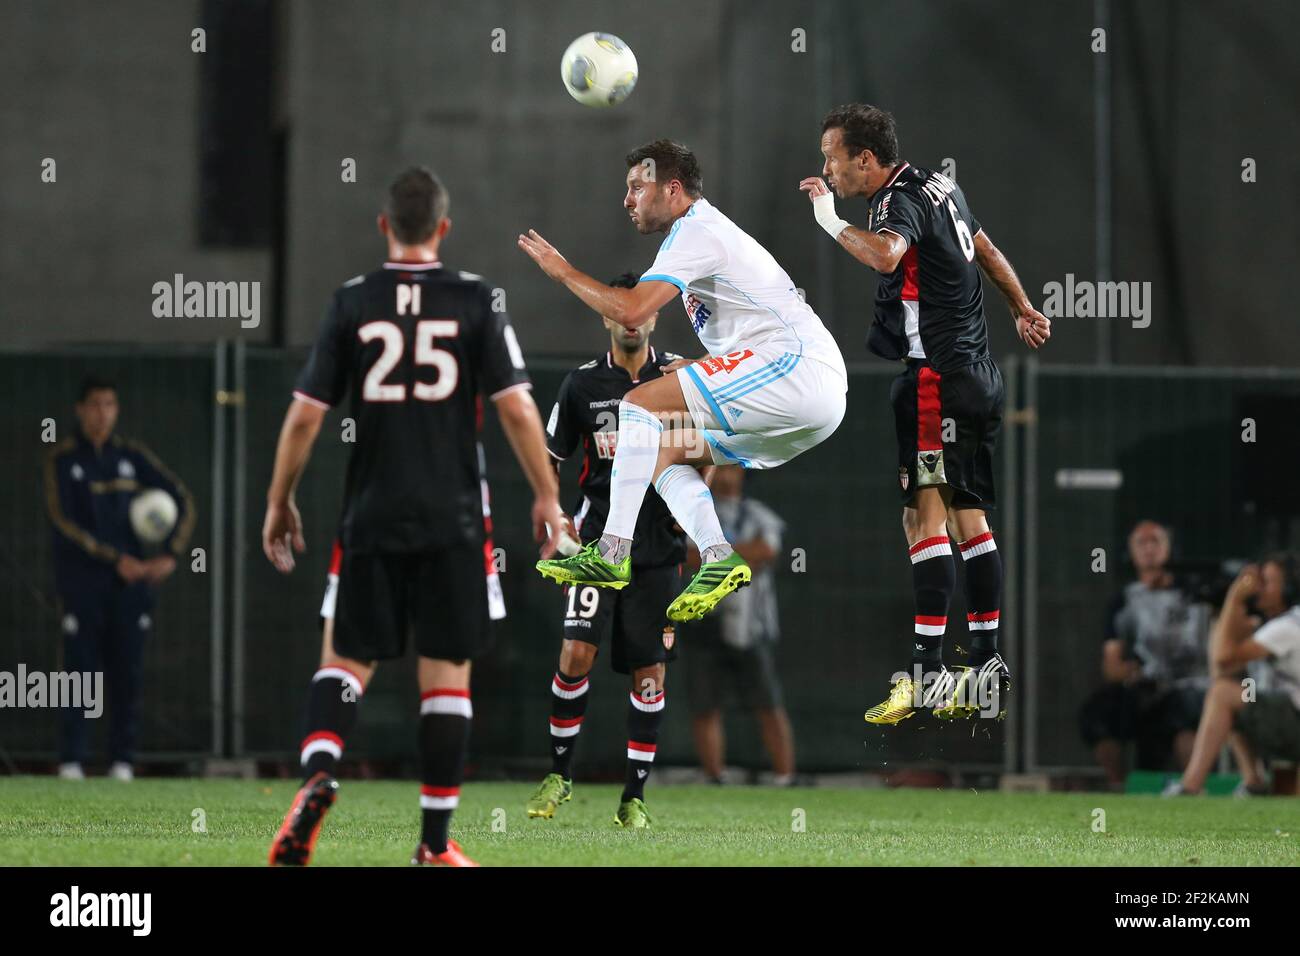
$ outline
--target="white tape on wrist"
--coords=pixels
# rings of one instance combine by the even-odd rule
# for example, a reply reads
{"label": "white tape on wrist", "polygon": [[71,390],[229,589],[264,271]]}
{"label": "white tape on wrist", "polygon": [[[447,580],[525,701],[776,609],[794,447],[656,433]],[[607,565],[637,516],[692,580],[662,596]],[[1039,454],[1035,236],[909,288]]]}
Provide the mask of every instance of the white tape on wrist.
{"label": "white tape on wrist", "polygon": [[814,198],[812,202],[815,218],[818,223],[833,239],[837,239],[839,234],[851,223],[837,216],[834,205],[834,195],[829,192]]}

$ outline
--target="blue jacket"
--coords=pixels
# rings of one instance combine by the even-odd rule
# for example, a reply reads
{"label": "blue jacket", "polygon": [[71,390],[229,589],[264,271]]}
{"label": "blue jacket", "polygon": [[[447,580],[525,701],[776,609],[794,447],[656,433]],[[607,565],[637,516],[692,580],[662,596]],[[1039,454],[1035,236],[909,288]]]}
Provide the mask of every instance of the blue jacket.
{"label": "blue jacket", "polygon": [[45,463],[46,506],[53,526],[53,550],[57,592],[66,605],[106,592],[121,581],[114,567],[122,554],[143,558],[143,549],[130,525],[129,506],[136,494],[148,488],[162,488],[176,500],[179,512],[175,529],[163,544],[175,557],[183,555],[197,516],[193,497],[180,480],[142,444],[113,434],[99,452],[79,431],[50,450]]}

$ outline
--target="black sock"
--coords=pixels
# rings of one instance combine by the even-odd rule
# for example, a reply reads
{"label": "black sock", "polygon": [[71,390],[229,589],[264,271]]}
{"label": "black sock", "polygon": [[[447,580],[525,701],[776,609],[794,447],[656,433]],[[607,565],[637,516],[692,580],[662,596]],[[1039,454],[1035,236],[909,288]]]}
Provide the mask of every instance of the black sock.
{"label": "black sock", "polygon": [[655,696],[639,697],[634,692],[630,696],[628,715],[628,754],[626,780],[621,800],[625,802],[634,798],[644,799],[644,788],[652,768],[657,745],[657,739],[665,707],[665,694],[661,689]]}
{"label": "black sock", "polygon": [[360,678],[352,672],[337,666],[319,668],[314,676],[309,691],[307,714],[307,734],[300,747],[300,759],[305,781],[321,771],[334,775],[347,736],[354,727],[363,690]]}
{"label": "black sock", "polygon": [[942,663],[942,645],[950,599],[955,586],[955,565],[948,536],[942,535],[923,539],[908,549],[912,563],[915,610],[915,627],[912,664],[921,664],[926,671],[937,669]]}
{"label": "black sock", "polygon": [[458,803],[459,790],[462,781],[472,715],[472,709],[468,690],[435,689],[421,694],[421,714],[419,728],[421,772],[422,841],[436,854],[446,851],[451,816]]}
{"label": "black sock", "polygon": [[992,532],[985,532],[970,539],[960,545],[966,573],[966,593],[968,613],[968,625],[971,641],[968,659],[968,666],[978,667],[992,658],[998,650],[999,611],[1002,582],[1002,564]]}
{"label": "black sock", "polygon": [[567,780],[571,779],[571,766],[578,736],[585,713],[589,683],[587,676],[573,677],[557,672],[551,685],[552,695],[551,713],[549,722],[552,771]]}

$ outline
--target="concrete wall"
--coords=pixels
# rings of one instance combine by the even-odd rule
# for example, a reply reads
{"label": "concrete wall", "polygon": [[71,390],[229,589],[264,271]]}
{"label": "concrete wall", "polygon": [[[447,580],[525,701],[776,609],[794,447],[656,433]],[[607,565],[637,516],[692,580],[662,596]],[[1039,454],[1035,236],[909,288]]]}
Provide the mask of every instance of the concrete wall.
{"label": "concrete wall", "polygon": [[[444,257],[504,288],[526,352],[570,355],[601,348],[601,330],[575,299],[544,278],[513,244],[518,231],[535,226],[581,267],[602,277],[647,266],[658,239],[635,234],[620,208],[625,152],[650,138],[669,134],[692,145],[703,159],[707,195],[772,250],[840,338],[849,359],[860,359],[876,281],[818,231],[796,182],[819,168],[818,121],[829,105],[863,98],[896,111],[905,158],[935,168],[950,159],[978,217],[1014,262],[1035,300],[1049,281],[1095,277],[1092,5],[937,1],[904,5],[667,0],[651,5],[400,0],[379,5],[353,0],[281,0],[276,120],[286,132],[287,211],[283,268],[286,342],[310,342],[331,289],[383,257],[373,219],[390,175],[409,162],[432,164],[451,188],[453,226]],[[202,250],[196,243],[198,64],[188,34],[201,14],[196,2],[11,2],[0,41],[0,304],[8,343],[27,345],[73,340],[192,341],[229,333],[265,340],[268,328],[241,332],[233,321],[153,319],[151,285],[181,271],[190,279],[271,280],[273,250]],[[1300,69],[1285,44],[1300,22],[1295,5],[1272,0],[1241,4],[1114,1],[1107,51],[1114,79],[1114,272],[1115,279],[1153,283],[1153,324],[1141,330],[1122,320],[1060,319],[1046,360],[1092,361],[1100,322],[1109,320],[1118,361],[1211,364],[1297,364],[1289,271],[1300,256],[1295,168]],[[637,50],[642,76],[632,99],[614,111],[584,109],[562,92],[558,60],[568,40],[590,28],[616,32]],[[660,321],[659,344],[683,352],[698,349],[673,303]],[[1019,347],[991,289],[993,343],[999,355]],[[58,184],[39,183],[40,160],[58,159]],[[1244,157],[1257,161],[1259,182],[1240,182]],[[357,160],[358,182],[340,181],[344,158]],[[791,50],[795,29],[807,31],[807,53]],[[490,49],[496,28],[505,29],[506,52]],[[841,214],[861,220],[865,205],[854,201]],[[274,290],[263,286],[263,311],[270,311]]]}

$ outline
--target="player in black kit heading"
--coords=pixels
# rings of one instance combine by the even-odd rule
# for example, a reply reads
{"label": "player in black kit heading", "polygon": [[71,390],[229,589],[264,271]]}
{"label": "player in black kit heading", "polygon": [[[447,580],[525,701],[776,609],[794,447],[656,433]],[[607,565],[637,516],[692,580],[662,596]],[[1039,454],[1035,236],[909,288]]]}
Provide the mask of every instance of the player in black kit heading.
{"label": "player in black kit heading", "polygon": [[[980,269],[1004,294],[1021,340],[1036,350],[1050,337],[1050,322],[1032,306],[1012,267],[975,219],[958,184],[941,173],[918,168],[900,159],[893,115],[872,105],[854,104],[831,110],[822,123],[823,176],[804,179],[799,187],[810,194],[817,222],[855,258],[879,272],[875,317],[866,342],[873,354],[906,363],[891,392],[899,448],[898,475],[904,502],[903,520],[913,571],[915,609],[912,676],[896,675],[889,698],[866,712],[867,722],[893,725],[925,707],[941,718],[1003,713],[1010,674],[997,649],[1002,565],[985,513],[994,506],[992,455],[1003,412],[1003,378],[989,353]],[[956,534],[964,564],[971,653],[955,678],[942,664],[942,641],[956,576],[948,529]],[[837,216],[827,182],[839,198],[864,196],[870,204],[867,228],[854,227]]]}
{"label": "player in black kit heading", "polygon": [[[675,658],[674,630],[664,611],[680,588],[680,566],[685,557],[684,538],[662,498],[648,493],[638,517],[631,552],[633,582],[621,591],[574,584],[564,587],[563,641],[558,670],[552,681],[550,735],[552,767],[527,805],[528,816],[548,818],[572,795],[571,763],[586,709],[590,673],[599,647],[609,639],[614,671],[631,676],[628,722],[627,776],[615,820],[627,829],[644,828],[652,822],[644,802],[644,785],[652,767],[665,706],[664,685],[666,663]],[[584,458],[574,523],[583,544],[601,539],[609,508],[610,481],[618,432],[618,402],[636,385],[662,376],[664,366],[680,357],[656,351],[648,342],[658,314],[636,329],[603,319],[611,339],[610,351],[572,371],[562,382],[548,425],[548,447],[558,466],[582,444]],[[610,282],[613,287],[634,289],[639,278],[628,273]]]}
{"label": "player in black kit heading", "polygon": [[306,865],[338,788],[333,772],[377,662],[403,656],[408,633],[413,635],[419,657],[422,837],[413,864],[474,866],[448,834],[449,819],[458,801],[472,713],[469,689],[471,661],[489,646],[487,582],[483,570],[484,517],[477,452],[477,401],[489,397],[534,493],[532,527],[540,542],[548,524],[554,531],[542,554],[553,551],[563,524],[556,479],[522,355],[505,312],[495,310],[493,292],[480,276],[445,268],[438,259],[439,245],[450,227],[447,192],[431,172],[413,167],[394,180],[378,224],[389,251],[382,268],[350,280],[337,290],[296,387],[279,439],[263,531],[263,549],[277,570],[288,574],[306,543],[293,496],[327,411],[351,395],[348,414],[356,424],[337,539],[341,548],[335,615],[325,621],[321,662],[309,692],[308,733],[300,750],[305,780],[270,850],[271,864]]}

